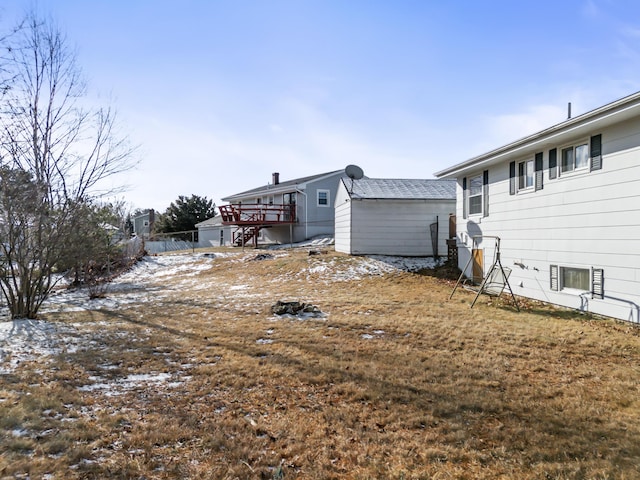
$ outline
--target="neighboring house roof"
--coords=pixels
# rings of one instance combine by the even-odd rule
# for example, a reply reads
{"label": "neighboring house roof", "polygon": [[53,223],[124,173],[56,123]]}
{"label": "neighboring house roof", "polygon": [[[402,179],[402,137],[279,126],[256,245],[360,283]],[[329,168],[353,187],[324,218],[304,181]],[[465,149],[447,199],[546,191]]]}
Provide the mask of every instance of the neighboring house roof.
{"label": "neighboring house roof", "polygon": [[202,222],[195,224],[195,227],[216,226],[221,226],[222,222],[222,217],[221,215],[217,215],[213,217]]}
{"label": "neighboring house roof", "polygon": [[508,144],[435,173],[436,178],[454,178],[467,171],[496,164],[516,155],[527,155],[581,136],[586,136],[594,131],[632,118],[640,116],[640,92],[638,92],[567,120],[551,127]]}
{"label": "neighboring house roof", "polygon": [[354,180],[352,184],[350,179],[344,179],[345,186],[350,194],[351,198],[358,199],[391,199],[442,200],[456,200],[456,182],[452,180],[420,179],[382,179],[364,178],[359,180]]}
{"label": "neighboring house roof", "polygon": [[119,227],[116,226],[105,222],[101,223],[100,222],[100,227],[107,231],[116,231],[120,230]]}
{"label": "neighboring house roof", "polygon": [[290,192],[293,188],[304,189],[308,183],[328,177],[340,173],[344,173],[344,170],[337,170],[335,171],[299,178],[274,184],[273,183],[235,194],[222,198],[223,201],[228,202],[236,199],[240,199],[248,197],[255,197],[263,195],[267,195]]}
{"label": "neighboring house roof", "polygon": [[140,214],[134,215],[133,214],[132,219],[136,219],[150,217],[148,216],[152,215],[152,212],[155,213],[153,209],[146,209],[139,213]]}

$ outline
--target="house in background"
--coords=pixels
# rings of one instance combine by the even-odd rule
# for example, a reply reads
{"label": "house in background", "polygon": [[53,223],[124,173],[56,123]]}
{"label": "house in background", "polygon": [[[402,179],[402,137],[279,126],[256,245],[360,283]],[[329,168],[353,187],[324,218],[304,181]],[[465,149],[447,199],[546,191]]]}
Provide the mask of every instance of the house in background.
{"label": "house in background", "polygon": [[152,209],[147,209],[132,217],[131,220],[133,229],[133,233],[137,236],[144,239],[149,239],[154,227],[155,219],[155,211]]}
{"label": "house in background", "polygon": [[447,254],[447,240],[449,236],[449,217],[456,209],[456,182],[451,180],[417,179],[380,179],[364,178],[355,180],[344,178],[339,182],[335,208],[335,251],[351,254],[370,254],[412,256],[438,256]]}
{"label": "house in background", "polygon": [[317,236],[334,234],[334,202],[339,179],[345,175],[344,170],[339,170],[281,182],[279,173],[272,173],[272,182],[266,185],[223,198],[222,200],[230,203],[218,207],[222,218],[222,226],[232,226],[232,244],[239,245],[266,243],[287,243],[303,241]]}
{"label": "house in background", "polygon": [[640,322],[640,96],[639,92],[436,173],[438,178],[457,179],[457,240],[460,268],[468,266],[467,276],[483,276],[495,257],[494,237],[500,237],[501,263],[512,269],[509,282],[515,294],[577,309],[635,322]]}
{"label": "house in background", "polygon": [[223,225],[221,215],[216,215],[215,217],[196,224],[195,226],[198,231],[198,247],[202,248],[206,247],[221,246],[227,246],[231,245],[232,239],[232,227]]}

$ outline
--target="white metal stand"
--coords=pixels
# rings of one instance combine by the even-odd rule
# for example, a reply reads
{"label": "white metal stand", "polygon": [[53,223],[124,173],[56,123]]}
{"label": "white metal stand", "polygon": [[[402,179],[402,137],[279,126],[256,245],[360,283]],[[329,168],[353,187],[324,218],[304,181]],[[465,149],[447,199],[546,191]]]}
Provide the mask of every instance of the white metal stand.
{"label": "white metal stand", "polygon": [[470,288],[466,283],[467,279],[463,280],[466,271],[473,260],[473,255],[470,255],[469,259],[462,271],[449,298],[452,298],[456,290],[461,283],[463,287],[477,292],[477,293],[470,307],[472,309],[481,293],[485,293],[492,296],[501,296],[505,286],[508,287],[513,303],[519,313],[520,309],[517,300],[511,288],[508,280],[511,270],[502,266],[500,255],[500,238],[496,236],[472,236],[472,251],[477,249],[479,240],[491,238],[495,240],[494,261],[478,288]]}

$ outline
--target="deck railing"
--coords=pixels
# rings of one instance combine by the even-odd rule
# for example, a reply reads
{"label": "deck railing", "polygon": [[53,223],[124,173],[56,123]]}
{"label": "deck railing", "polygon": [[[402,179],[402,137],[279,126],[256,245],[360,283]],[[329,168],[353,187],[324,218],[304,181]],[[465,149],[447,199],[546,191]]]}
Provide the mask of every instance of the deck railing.
{"label": "deck railing", "polygon": [[289,204],[243,204],[233,204],[223,205],[218,207],[222,218],[222,223],[228,225],[266,225],[289,224],[295,222],[295,205]]}

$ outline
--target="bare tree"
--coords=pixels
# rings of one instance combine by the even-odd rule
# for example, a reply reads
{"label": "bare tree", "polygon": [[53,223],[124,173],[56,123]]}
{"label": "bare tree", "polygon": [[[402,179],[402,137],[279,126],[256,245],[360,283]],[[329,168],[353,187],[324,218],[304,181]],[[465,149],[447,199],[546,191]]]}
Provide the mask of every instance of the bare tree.
{"label": "bare tree", "polygon": [[93,109],[83,106],[86,90],[74,52],[61,32],[49,21],[44,21],[31,13],[16,31],[2,40],[1,69],[3,87],[0,102],[0,179],[3,187],[0,204],[0,287],[13,317],[35,318],[42,303],[54,286],[52,277],[62,258],[70,256],[79,241],[90,241],[74,234],[84,220],[85,207],[99,191],[101,181],[132,166],[133,150],[125,139],[118,136],[115,130],[115,114],[109,109]]}

